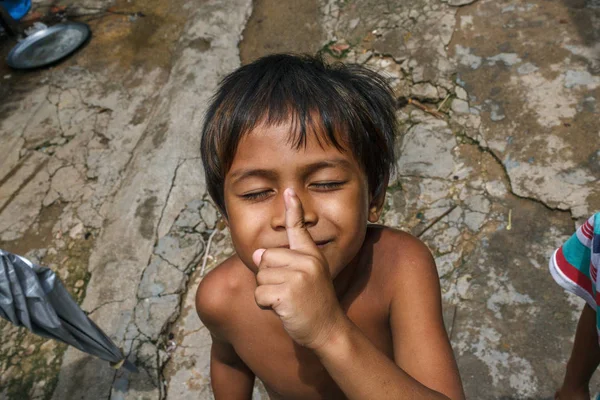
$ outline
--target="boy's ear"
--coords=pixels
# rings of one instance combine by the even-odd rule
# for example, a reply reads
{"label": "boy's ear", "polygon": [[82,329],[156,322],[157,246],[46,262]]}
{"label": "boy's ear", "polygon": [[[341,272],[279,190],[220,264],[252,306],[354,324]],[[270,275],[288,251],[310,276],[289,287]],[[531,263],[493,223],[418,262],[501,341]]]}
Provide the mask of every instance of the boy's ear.
{"label": "boy's ear", "polygon": [[228,219],[221,215],[219,219],[218,218],[217,226],[218,230],[222,230],[226,228],[229,228],[229,224]]}
{"label": "boy's ear", "polygon": [[368,215],[368,221],[372,223],[376,223],[380,218],[384,203],[389,179],[389,175],[382,181],[378,187],[370,196],[370,201]]}
{"label": "boy's ear", "polygon": [[218,220],[217,225],[218,225],[220,230],[224,229],[225,227],[229,228],[229,222],[227,216],[227,215],[221,207],[217,205],[214,206],[217,210],[218,215],[217,213]]}
{"label": "boy's ear", "polygon": [[225,213],[223,213],[219,208],[219,216],[218,225],[222,225],[224,227],[220,229],[222,229],[225,227],[229,228],[229,223],[228,218],[227,218]]}

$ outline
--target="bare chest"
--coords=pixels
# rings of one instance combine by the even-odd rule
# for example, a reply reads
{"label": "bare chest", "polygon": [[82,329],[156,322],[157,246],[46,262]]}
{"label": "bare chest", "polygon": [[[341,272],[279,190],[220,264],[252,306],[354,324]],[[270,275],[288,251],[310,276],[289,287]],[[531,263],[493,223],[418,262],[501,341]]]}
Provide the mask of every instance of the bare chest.
{"label": "bare chest", "polygon": [[[294,343],[283,329],[277,317],[269,311],[258,310],[257,317],[261,322],[245,326],[245,331],[233,344],[237,353],[247,365],[264,384],[272,399],[345,399],[344,395],[330,376],[313,352]],[[377,305],[377,300],[369,299],[370,296],[360,296],[344,304],[348,316],[371,341],[385,354],[393,358],[393,349],[388,319],[387,307]]]}

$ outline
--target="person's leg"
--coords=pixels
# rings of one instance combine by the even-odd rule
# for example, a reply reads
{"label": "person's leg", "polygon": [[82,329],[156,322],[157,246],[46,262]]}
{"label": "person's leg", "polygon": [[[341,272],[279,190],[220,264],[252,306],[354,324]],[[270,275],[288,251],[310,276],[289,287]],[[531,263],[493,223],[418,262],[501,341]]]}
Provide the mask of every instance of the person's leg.
{"label": "person's leg", "polygon": [[3,1],[0,1],[0,24],[5,30],[9,35],[16,35],[21,33],[18,22],[14,20],[3,5]]}
{"label": "person's leg", "polygon": [[583,399],[587,400],[590,398],[589,387],[589,382],[594,372],[600,363],[600,349],[598,335],[596,327],[596,311],[586,303],[578,323],[575,339],[571,355],[567,365],[565,377],[562,385],[560,389],[556,394],[556,399],[575,399],[573,400]]}

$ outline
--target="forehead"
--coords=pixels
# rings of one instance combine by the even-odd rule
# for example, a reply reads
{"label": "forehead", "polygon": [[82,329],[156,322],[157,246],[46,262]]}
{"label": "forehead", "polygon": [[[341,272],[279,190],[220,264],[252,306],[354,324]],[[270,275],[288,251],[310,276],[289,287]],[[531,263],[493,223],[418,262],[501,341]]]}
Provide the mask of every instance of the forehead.
{"label": "forehead", "polygon": [[[244,135],[239,142],[232,162],[227,175],[234,174],[238,168],[251,166],[257,168],[284,168],[292,164],[296,166],[309,164],[325,160],[344,160],[343,164],[355,168],[359,168],[358,162],[347,146],[340,149],[327,142],[324,135],[320,135],[312,130],[306,130],[306,142],[298,144],[298,136],[291,123],[269,126],[261,125]],[[342,140],[337,141],[343,145]]]}

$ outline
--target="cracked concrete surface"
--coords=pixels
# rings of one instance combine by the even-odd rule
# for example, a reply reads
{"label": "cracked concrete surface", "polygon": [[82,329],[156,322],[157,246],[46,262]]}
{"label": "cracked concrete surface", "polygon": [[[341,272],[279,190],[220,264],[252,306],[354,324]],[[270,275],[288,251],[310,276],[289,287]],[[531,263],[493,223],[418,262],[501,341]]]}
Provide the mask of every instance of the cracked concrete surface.
{"label": "cracked concrete surface", "polygon": [[[412,232],[428,244],[435,256],[442,285],[445,320],[469,399],[550,398],[561,380],[582,301],[562,293],[545,270],[549,253],[573,232],[577,221],[599,209],[600,137],[594,123],[600,86],[597,40],[600,12],[595,2],[533,0],[522,3],[486,0],[350,1],[321,0],[292,6],[266,0],[194,1],[86,0],[73,5],[61,0],[70,18],[88,21],[95,35],[90,43],[70,59],[50,69],[23,73],[0,66],[0,140],[5,155],[0,161],[0,247],[27,256],[55,269],[84,309],[119,344],[140,369],[139,375],[111,369],[107,364],[57,343],[37,338],[1,321],[0,362],[0,399],[163,399],[212,398],[209,382],[210,336],[194,313],[194,292],[204,273],[235,251],[207,195],[198,151],[203,110],[219,79],[238,66],[271,51],[321,52],[331,59],[364,64],[388,76],[397,96],[402,135],[398,149],[398,172],[391,182],[382,219],[386,224]],[[55,2],[34,0],[34,11],[46,12]],[[12,42],[0,36],[0,51],[7,52]],[[253,398],[268,398],[258,381]]]}

